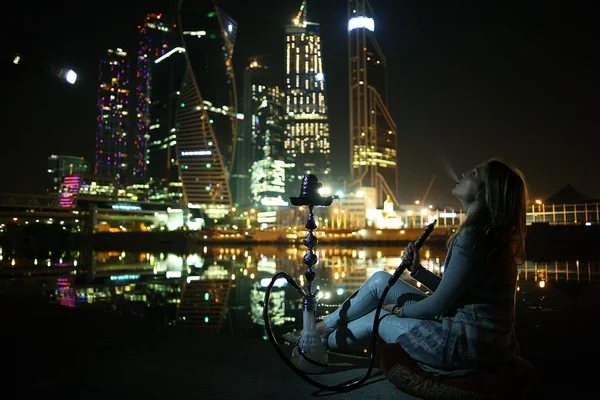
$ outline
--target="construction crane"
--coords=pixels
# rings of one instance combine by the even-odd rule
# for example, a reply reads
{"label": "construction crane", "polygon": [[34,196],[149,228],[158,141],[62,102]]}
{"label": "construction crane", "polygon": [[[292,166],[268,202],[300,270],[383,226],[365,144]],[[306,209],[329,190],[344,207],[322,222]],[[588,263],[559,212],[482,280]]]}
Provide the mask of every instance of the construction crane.
{"label": "construction crane", "polygon": [[436,178],[436,174],[435,173],[430,181],[428,186],[424,194],[420,203],[424,205],[427,198],[431,189]]}

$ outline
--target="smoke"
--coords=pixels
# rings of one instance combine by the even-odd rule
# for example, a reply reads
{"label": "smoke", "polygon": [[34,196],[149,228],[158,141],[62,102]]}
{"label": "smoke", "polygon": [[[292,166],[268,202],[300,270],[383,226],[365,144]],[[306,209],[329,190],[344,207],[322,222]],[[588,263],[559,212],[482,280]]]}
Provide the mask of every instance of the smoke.
{"label": "smoke", "polygon": [[458,182],[459,180],[458,176],[454,169],[448,160],[444,155],[440,155],[439,157],[440,161],[442,164],[444,172],[448,175],[453,182]]}

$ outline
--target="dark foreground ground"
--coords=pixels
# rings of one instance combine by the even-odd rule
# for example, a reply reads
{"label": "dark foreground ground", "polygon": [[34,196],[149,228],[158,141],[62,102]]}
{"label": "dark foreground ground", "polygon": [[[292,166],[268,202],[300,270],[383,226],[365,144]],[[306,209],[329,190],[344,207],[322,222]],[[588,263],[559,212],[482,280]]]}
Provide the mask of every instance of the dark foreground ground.
{"label": "dark foreground ground", "polygon": [[[398,391],[376,368],[365,385],[349,393],[335,393],[319,390],[295,375],[278,356],[269,342],[255,339],[218,335],[199,329],[170,326],[103,313],[52,305],[30,298],[0,297],[2,358],[4,371],[1,375],[3,398],[137,399],[305,399],[313,397],[340,399],[411,399],[415,398]],[[572,312],[559,318],[550,314],[545,319],[543,309],[521,313],[518,325],[522,354],[538,368],[542,380],[533,398],[574,398],[581,395],[596,394],[597,367],[599,359],[598,313],[594,310]],[[360,369],[321,376],[321,382],[332,385],[363,375],[365,369]]]}

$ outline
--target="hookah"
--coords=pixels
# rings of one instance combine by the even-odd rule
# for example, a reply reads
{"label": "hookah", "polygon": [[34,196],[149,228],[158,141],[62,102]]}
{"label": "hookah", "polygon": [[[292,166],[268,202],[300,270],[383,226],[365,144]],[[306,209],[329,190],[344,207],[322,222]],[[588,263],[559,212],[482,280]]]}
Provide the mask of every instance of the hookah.
{"label": "hookah", "polygon": [[[386,287],[383,291],[374,317],[370,364],[363,377],[354,381],[335,385],[326,385],[312,379],[307,375],[325,372],[329,366],[327,349],[316,330],[316,314],[318,289],[313,291],[313,282],[316,274],[313,268],[318,262],[318,257],[314,250],[318,243],[318,238],[312,233],[317,227],[314,217],[314,207],[329,207],[338,196],[334,195],[323,198],[317,191],[321,186],[316,175],[308,174],[303,177],[299,196],[289,198],[293,206],[309,206],[308,220],[305,226],[308,231],[307,235],[303,240],[303,244],[309,249],[302,259],[307,268],[304,274],[306,281],[306,289],[302,288],[289,274],[281,271],[275,274],[266,289],[263,306],[263,317],[268,338],[283,361],[304,380],[322,390],[345,392],[352,390],[360,386],[369,378],[375,364],[375,348],[377,343],[380,315],[386,295],[409,265],[405,262],[401,263],[389,280]],[[268,316],[268,309],[270,293],[276,281],[282,277],[303,296],[303,330],[289,360],[282,351],[271,328]],[[420,249],[433,230],[437,221],[433,220],[414,243],[416,248]]]}

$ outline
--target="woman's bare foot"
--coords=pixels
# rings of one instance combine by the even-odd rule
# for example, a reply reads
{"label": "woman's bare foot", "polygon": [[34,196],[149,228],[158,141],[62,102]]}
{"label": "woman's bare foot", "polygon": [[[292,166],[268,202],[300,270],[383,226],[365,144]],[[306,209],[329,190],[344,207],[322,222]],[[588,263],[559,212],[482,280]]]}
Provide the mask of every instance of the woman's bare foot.
{"label": "woman's bare foot", "polygon": [[319,336],[323,338],[327,338],[330,334],[331,333],[327,327],[325,326],[324,321],[321,321],[316,324],[316,329]]}

